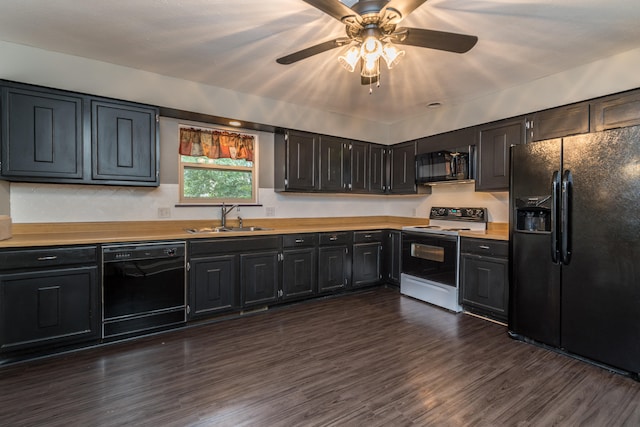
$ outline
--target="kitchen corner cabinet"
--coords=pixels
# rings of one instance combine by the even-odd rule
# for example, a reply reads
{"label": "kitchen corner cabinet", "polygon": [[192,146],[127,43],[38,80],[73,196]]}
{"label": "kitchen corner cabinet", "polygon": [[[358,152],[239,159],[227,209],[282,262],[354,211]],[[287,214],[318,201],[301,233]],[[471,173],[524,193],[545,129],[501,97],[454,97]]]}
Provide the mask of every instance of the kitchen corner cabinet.
{"label": "kitchen corner cabinet", "polygon": [[506,322],[508,315],[508,294],[509,290],[508,267],[508,242],[486,239],[466,238],[462,237],[461,242],[461,303],[466,310],[497,320]]}
{"label": "kitchen corner cabinet", "polygon": [[309,192],[318,190],[317,169],[319,150],[319,135],[309,133],[289,130],[275,134],[274,141],[274,165],[275,191],[294,191]]}
{"label": "kitchen corner cabinet", "polygon": [[389,192],[393,194],[417,194],[415,157],[416,153],[416,142],[411,142],[394,145],[390,148],[390,175]]}
{"label": "kitchen corner cabinet", "polygon": [[383,249],[383,254],[384,264],[383,277],[387,283],[398,286],[400,285],[401,263],[401,232],[394,230],[387,230],[384,232]]}
{"label": "kitchen corner cabinet", "polygon": [[383,231],[359,231],[353,233],[352,268],[352,279],[351,286],[355,288],[371,285],[378,284],[382,281],[382,247]]}
{"label": "kitchen corner cabinet", "polygon": [[606,130],[616,128],[632,126],[640,124],[640,89],[635,90],[608,96],[594,100],[591,104],[591,131],[593,132]]}
{"label": "kitchen corner cabinet", "polygon": [[97,249],[94,245],[89,247],[47,248],[0,251],[0,353],[24,353],[98,340],[100,336],[99,327],[100,312],[98,302],[99,298],[97,272]]}
{"label": "kitchen corner cabinet", "polygon": [[351,275],[350,252],[350,247],[352,244],[352,232],[327,232],[319,234],[318,261],[318,293],[322,294],[340,291],[346,288],[349,284],[349,280]]}
{"label": "kitchen corner cabinet", "polygon": [[480,127],[478,131],[478,161],[475,188],[476,191],[507,191],[509,188],[510,154],[510,147],[524,142],[524,130],[525,126],[524,119],[518,120],[511,120],[494,123]]}
{"label": "kitchen corner cabinet", "polygon": [[583,133],[588,133],[590,129],[590,107],[589,102],[580,102],[582,103],[573,104],[542,111],[534,113],[526,117],[526,141],[531,142],[563,137]]}
{"label": "kitchen corner cabinet", "polygon": [[88,95],[11,82],[0,81],[1,93],[0,118],[2,126],[1,139],[1,175],[4,180],[57,183],[159,186],[159,168],[158,109],[151,106],[96,97]]}
{"label": "kitchen corner cabinet", "polygon": [[311,297],[316,293],[316,287],[317,243],[318,239],[316,233],[307,233],[303,234],[283,235],[282,276],[282,285],[281,296],[283,300],[288,300]]}

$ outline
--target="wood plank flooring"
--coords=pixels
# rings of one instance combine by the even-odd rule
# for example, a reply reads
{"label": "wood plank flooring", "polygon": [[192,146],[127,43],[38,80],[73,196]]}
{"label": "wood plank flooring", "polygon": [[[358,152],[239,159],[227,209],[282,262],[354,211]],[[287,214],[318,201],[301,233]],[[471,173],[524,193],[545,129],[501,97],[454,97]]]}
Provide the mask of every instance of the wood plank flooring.
{"label": "wood plank flooring", "polygon": [[510,339],[502,326],[463,314],[456,315],[400,295],[396,289],[378,288],[365,292],[298,304],[241,318],[184,329],[128,342],[0,368],[0,426],[443,426],[640,426],[640,383],[569,357]]}

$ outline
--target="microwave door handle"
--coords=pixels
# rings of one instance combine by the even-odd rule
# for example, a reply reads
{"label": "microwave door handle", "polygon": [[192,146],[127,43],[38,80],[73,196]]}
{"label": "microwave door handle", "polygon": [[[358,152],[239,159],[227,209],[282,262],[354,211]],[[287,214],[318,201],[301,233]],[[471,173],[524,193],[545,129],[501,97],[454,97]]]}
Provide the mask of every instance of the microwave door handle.
{"label": "microwave door handle", "polygon": [[450,168],[451,174],[452,176],[456,176],[458,172],[457,169],[457,155],[452,153],[451,155],[450,164]]}

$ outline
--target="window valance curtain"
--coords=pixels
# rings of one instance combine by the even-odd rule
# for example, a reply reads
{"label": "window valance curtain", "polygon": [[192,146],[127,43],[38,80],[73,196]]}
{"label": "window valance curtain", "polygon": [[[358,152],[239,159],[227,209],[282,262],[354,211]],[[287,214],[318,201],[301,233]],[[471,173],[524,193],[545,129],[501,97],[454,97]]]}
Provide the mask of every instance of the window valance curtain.
{"label": "window valance curtain", "polygon": [[243,159],[249,161],[253,161],[254,157],[254,136],[230,132],[226,131],[191,128],[180,128],[180,137],[179,154],[189,156],[204,156],[214,159],[220,158]]}

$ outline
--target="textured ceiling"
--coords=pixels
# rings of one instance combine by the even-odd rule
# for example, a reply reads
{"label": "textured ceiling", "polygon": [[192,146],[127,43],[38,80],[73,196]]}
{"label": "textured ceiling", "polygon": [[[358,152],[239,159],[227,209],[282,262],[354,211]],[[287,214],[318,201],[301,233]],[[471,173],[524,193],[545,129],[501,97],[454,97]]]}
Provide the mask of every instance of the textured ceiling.
{"label": "textured ceiling", "polygon": [[382,71],[381,86],[369,94],[369,87],[360,85],[359,74],[346,72],[336,61],[343,49],[335,49],[290,65],[278,65],[275,59],[303,48],[345,35],[342,24],[300,0],[24,0],[2,0],[0,7],[0,40],[32,46],[121,65],[341,114],[391,123],[422,113],[428,103],[456,104],[640,47],[640,3],[636,0],[429,0],[402,21],[403,25],[479,36],[478,44],[465,55],[406,46],[406,55],[396,68]]}

